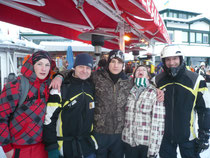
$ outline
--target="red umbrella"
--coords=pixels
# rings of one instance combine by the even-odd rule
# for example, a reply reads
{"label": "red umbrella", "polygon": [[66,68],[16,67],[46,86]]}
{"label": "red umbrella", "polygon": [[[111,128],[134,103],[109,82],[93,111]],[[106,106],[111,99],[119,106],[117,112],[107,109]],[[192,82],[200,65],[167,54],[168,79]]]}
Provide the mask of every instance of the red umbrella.
{"label": "red umbrella", "polygon": [[146,4],[144,0],[36,0],[0,0],[0,20],[3,21],[21,26],[63,37],[74,40],[82,41],[88,43],[91,41],[84,41],[78,38],[78,35],[84,32],[94,30],[102,30],[108,33],[112,33],[119,38],[105,41],[104,47],[115,49],[119,49],[119,41],[122,36],[122,29],[123,27],[123,32],[131,37],[130,41],[124,44],[128,47],[133,43],[140,43],[143,37],[147,42],[158,41],[165,43],[169,43],[170,41],[165,27],[156,8],[155,9],[154,3],[150,0],[150,4]]}

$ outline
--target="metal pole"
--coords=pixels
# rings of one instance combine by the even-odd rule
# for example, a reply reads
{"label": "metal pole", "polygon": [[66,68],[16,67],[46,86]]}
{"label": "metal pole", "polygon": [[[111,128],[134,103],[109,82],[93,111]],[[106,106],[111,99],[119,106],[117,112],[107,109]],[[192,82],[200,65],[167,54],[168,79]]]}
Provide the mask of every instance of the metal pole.
{"label": "metal pole", "polygon": [[100,59],[101,51],[101,46],[94,46],[94,48],[96,60],[95,66],[97,66]]}
{"label": "metal pole", "polygon": [[125,34],[124,31],[124,24],[122,23],[119,24],[120,30],[119,28],[120,34],[119,47],[122,52],[125,52],[125,47],[124,34]]}

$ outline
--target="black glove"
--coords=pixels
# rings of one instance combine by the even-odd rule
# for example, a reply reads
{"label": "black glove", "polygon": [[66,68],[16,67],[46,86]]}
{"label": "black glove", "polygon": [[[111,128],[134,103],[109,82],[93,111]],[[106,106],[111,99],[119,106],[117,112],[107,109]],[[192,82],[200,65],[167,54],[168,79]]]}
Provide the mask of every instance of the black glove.
{"label": "black glove", "polygon": [[208,149],[209,145],[209,139],[210,133],[209,131],[201,130],[199,128],[198,132],[199,130],[198,138],[196,138],[195,142],[196,140],[196,152],[199,153],[203,152],[204,150]]}

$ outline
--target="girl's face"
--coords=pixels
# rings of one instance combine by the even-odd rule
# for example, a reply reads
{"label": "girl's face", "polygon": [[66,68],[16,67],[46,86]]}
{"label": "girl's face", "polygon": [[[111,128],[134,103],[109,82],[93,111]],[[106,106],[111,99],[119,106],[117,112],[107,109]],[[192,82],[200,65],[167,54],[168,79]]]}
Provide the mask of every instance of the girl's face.
{"label": "girl's face", "polygon": [[44,79],[48,76],[50,69],[50,63],[48,59],[42,58],[44,59],[42,59],[38,61],[34,64],[34,69],[36,76],[40,79]]}
{"label": "girl's face", "polygon": [[145,78],[149,79],[149,77],[148,72],[146,67],[141,66],[139,67],[138,67],[135,73],[135,78]]}

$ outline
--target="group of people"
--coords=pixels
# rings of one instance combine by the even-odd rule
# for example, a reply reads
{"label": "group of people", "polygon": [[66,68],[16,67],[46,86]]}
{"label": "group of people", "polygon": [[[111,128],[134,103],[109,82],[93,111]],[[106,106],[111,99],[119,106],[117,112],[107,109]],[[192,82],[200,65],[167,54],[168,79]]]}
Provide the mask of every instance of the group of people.
{"label": "group of people", "polygon": [[[152,78],[147,68],[143,65],[139,65],[134,72],[133,78],[129,78],[123,71],[124,63],[124,56],[122,51],[118,50],[112,50],[109,54],[106,67],[98,70],[92,73],[93,65],[93,60],[91,56],[85,53],[77,55],[75,61],[73,70],[62,72],[56,75],[49,86],[49,74],[52,69],[51,58],[47,52],[37,52],[33,54],[23,66],[21,71],[23,75],[27,77],[30,83],[30,87],[27,98],[22,105],[17,105],[21,94],[19,88],[21,83],[19,77],[14,81],[7,84],[2,91],[0,98],[0,144],[3,148],[6,154],[7,158],[17,157],[24,158],[22,157],[57,158],[61,157],[68,158],[124,158],[154,158],[159,154],[161,158],[177,158],[176,150],[179,145],[181,156],[184,158],[200,158],[199,153],[208,148],[208,143],[210,132],[210,102],[209,93],[204,79],[201,75],[191,72],[186,69],[183,57],[183,54],[178,45],[168,45],[163,50],[161,54],[164,72]],[[196,130],[196,112],[198,115],[198,121],[199,131]],[[49,87],[53,89],[49,91]]]}

